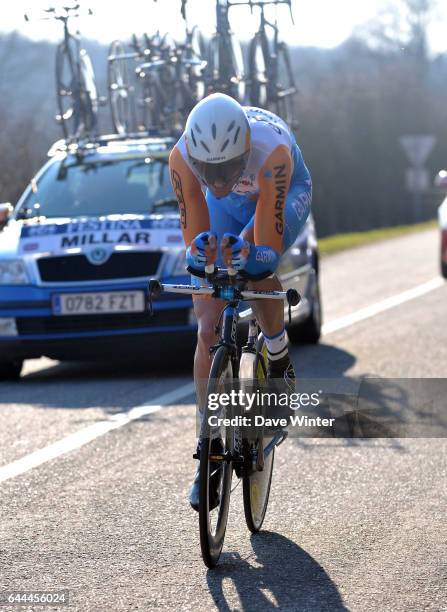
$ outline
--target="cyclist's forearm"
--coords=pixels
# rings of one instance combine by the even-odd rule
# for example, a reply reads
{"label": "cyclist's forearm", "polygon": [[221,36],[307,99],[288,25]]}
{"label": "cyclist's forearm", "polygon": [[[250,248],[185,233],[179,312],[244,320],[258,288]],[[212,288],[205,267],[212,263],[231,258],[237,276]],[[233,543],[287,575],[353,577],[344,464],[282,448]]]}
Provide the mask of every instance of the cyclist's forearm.
{"label": "cyclist's forearm", "polygon": [[278,266],[281,255],[269,246],[265,245],[257,245],[251,244],[250,247],[246,265],[245,265],[244,270],[251,278],[265,277],[274,273]]}

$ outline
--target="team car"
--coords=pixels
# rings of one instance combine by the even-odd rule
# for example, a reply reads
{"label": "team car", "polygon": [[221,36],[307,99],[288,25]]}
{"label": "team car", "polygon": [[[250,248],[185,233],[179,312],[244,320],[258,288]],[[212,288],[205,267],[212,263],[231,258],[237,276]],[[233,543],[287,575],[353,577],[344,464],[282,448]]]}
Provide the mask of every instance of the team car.
{"label": "team car", "polygon": [[[168,294],[154,302],[152,316],[148,307],[148,279],[157,278],[166,283],[190,283],[190,278],[185,267],[185,255],[177,203],[169,180],[168,157],[176,139],[168,137],[139,137],[134,139],[111,136],[80,144],[55,143],[49,153],[49,160],[32,179],[16,205],[0,204],[0,380],[19,378],[24,359],[46,356],[57,360],[106,359],[125,356],[156,355],[174,342],[177,351],[189,350],[193,347],[197,328],[190,297]],[[279,272],[285,288],[295,287],[304,298],[293,310],[289,336],[292,340],[317,341],[320,335],[321,313],[318,279],[318,253],[314,224],[311,218],[295,243],[283,258]]]}

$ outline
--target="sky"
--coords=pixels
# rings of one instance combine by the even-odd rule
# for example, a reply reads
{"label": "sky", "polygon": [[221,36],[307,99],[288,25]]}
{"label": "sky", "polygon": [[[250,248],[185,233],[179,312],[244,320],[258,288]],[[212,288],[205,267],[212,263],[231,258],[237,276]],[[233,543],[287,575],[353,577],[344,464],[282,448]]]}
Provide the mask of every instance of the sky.
{"label": "sky", "polygon": [[[280,26],[282,39],[293,45],[308,45],[329,48],[339,45],[352,33],[353,29],[375,17],[388,0],[292,0],[295,25],[290,22],[289,9],[285,6],[278,8],[278,22]],[[168,31],[176,38],[181,39],[184,33],[184,26],[180,16],[180,0],[81,0],[80,4],[84,12],[90,7],[94,14],[90,16],[85,15],[76,20],[84,38],[94,38],[106,43],[118,38],[125,39],[133,32],[140,34],[144,31],[151,33],[159,28],[162,33]],[[59,0],[16,0],[12,2],[2,0],[0,31],[16,30],[34,39],[58,40],[61,34],[61,26],[57,22],[34,20],[26,24],[22,14],[28,12],[33,16],[38,16],[44,7],[68,4]],[[215,17],[215,0],[188,0],[187,12],[190,25],[197,24],[206,36],[214,31]],[[250,39],[258,24],[257,11],[251,16],[248,7],[236,7],[229,12],[233,30],[242,39]],[[438,10],[436,22],[429,28],[429,42],[432,53],[447,52],[447,2],[443,1],[444,7]],[[272,8],[268,15],[273,16]]]}

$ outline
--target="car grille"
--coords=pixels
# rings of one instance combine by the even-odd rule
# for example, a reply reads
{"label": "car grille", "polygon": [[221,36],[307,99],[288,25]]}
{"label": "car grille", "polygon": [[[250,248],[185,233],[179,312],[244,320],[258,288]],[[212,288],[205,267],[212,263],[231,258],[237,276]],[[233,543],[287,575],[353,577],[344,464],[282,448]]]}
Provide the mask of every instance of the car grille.
{"label": "car grille", "polygon": [[74,255],[42,258],[37,261],[41,280],[45,282],[63,282],[96,281],[150,276],[156,273],[162,254],[158,252],[129,252],[125,253],[113,253],[107,261],[101,265],[91,264],[85,255]]}
{"label": "car grille", "polygon": [[20,317],[16,319],[17,328],[19,335],[27,335],[53,333],[86,332],[93,331],[124,330],[155,327],[169,325],[184,325],[188,324],[189,309],[177,309],[175,310],[167,310],[155,311],[153,317],[148,313],[133,313],[102,315],[75,315],[40,317]]}

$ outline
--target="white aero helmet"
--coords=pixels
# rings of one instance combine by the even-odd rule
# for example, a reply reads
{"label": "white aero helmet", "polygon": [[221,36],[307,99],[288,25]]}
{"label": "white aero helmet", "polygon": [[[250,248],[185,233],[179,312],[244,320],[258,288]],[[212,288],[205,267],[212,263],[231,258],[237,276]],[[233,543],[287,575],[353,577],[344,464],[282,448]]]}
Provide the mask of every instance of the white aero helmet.
{"label": "white aero helmet", "polygon": [[210,185],[217,179],[232,187],[237,184],[245,168],[250,151],[250,125],[245,111],[237,101],[224,94],[216,93],[208,96],[199,102],[190,113],[187,120],[185,130],[185,142],[190,161],[205,184]]}

